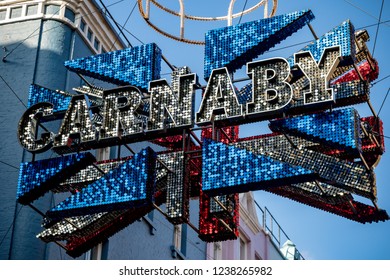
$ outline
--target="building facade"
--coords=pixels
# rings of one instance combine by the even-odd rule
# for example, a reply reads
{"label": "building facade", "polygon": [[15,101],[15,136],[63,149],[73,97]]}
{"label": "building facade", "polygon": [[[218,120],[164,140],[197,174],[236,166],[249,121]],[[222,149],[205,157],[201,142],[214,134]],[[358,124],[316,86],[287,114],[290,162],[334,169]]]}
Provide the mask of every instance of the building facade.
{"label": "building facade", "polygon": [[[23,1],[19,0],[0,1],[0,55],[3,59],[0,63],[0,101],[2,105],[0,112],[0,135],[2,144],[0,148],[0,173],[2,192],[0,199],[0,259],[70,259],[57,244],[43,242],[35,237],[40,232],[43,212],[59,203],[54,195],[48,194],[28,206],[23,206],[15,202],[15,197],[20,163],[33,160],[32,156],[21,148],[17,140],[16,132],[19,120],[27,107],[29,84],[36,84],[52,89],[61,89],[71,92],[73,88],[84,84],[83,79],[64,68],[64,61],[110,51],[122,49],[126,47],[97,4],[94,0],[81,1],[75,0],[60,1],[40,0]],[[163,215],[156,209],[81,256],[80,259],[285,259],[278,247],[260,223],[257,216],[252,195],[249,193],[241,196],[240,238],[234,241],[206,243],[199,238],[197,232],[187,224],[175,225],[168,222]],[[190,224],[199,225],[199,199],[191,199],[190,204]],[[115,153],[115,149],[97,151],[96,158],[107,159]],[[53,153],[45,152],[34,159],[52,158]],[[55,131],[59,124],[54,122],[47,126]],[[115,86],[106,84],[97,85],[110,88]],[[134,145],[134,150],[142,147]]]}
{"label": "building facade", "polygon": [[[20,118],[26,109],[29,85],[36,84],[49,88],[69,91],[84,84],[77,75],[67,71],[63,64],[67,60],[125,48],[124,44],[99,7],[94,0],[82,1],[73,0],[63,1],[48,1],[44,0],[30,1],[0,1],[0,44],[1,48],[0,83],[1,92],[0,96],[2,105],[0,130],[2,145],[0,153],[0,176],[2,183],[2,195],[0,199],[1,214],[0,235],[1,239],[0,250],[0,259],[60,259],[69,258],[58,245],[51,243],[46,244],[35,237],[41,230],[42,217],[38,211],[43,212],[58,203],[52,195],[47,195],[36,201],[29,207],[14,203],[18,178],[18,169],[20,162],[32,161],[31,155],[23,151],[17,140],[16,129]],[[153,211],[141,220],[131,225],[87,254],[82,255],[79,259],[170,259],[174,258],[205,259],[206,246],[193,231],[184,226],[172,226],[158,211]],[[198,202],[193,200],[190,204],[191,217],[197,222]],[[35,159],[48,158],[53,154],[44,153]],[[102,159],[109,157],[109,154],[103,157],[96,155]],[[105,84],[107,89],[114,86]],[[59,123],[50,125],[58,127]]]}
{"label": "building facade", "polygon": [[295,247],[295,246],[289,239],[287,235],[279,224],[272,215],[267,208],[262,209],[255,200],[252,192],[249,192],[240,194],[240,209],[239,232],[239,238],[235,240],[231,240],[220,242],[210,243],[207,245],[208,259],[213,260],[299,260],[304,258]]}

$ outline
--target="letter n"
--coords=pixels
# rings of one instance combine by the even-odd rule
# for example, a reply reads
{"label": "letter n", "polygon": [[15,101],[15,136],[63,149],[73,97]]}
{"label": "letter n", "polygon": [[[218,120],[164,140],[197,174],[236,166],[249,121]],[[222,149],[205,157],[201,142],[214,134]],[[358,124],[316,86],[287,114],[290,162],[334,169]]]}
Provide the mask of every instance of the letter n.
{"label": "letter n", "polygon": [[149,91],[151,95],[150,100],[150,111],[148,125],[148,130],[162,130],[179,127],[190,127],[193,123],[194,101],[195,91],[194,87],[197,82],[197,78],[196,74],[190,72],[189,68],[184,67],[177,70],[172,73],[172,87],[169,86],[166,80],[159,80],[150,82],[149,87]]}

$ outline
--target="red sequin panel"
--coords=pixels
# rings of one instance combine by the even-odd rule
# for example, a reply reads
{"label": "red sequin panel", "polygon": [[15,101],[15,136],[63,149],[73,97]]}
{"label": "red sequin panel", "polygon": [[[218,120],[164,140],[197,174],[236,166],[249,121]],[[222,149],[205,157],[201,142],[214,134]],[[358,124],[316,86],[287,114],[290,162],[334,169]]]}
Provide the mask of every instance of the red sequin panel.
{"label": "red sequin panel", "polygon": [[210,198],[205,194],[201,191],[200,193],[199,202],[200,213],[199,218],[199,238],[206,242],[215,242],[228,240],[232,240],[236,239],[239,235],[238,229],[239,223],[239,203],[238,194],[234,194],[235,201],[234,205],[235,205],[232,216],[227,216],[223,217],[210,213]]}

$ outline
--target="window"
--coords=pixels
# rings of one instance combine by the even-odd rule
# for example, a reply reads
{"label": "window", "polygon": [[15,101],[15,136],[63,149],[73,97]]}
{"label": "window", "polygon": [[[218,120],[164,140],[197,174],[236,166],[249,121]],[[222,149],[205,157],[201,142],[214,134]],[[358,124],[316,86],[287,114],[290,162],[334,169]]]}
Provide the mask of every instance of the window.
{"label": "window", "polygon": [[188,228],[187,224],[182,224],[180,225],[175,225],[174,228],[173,245],[171,249],[172,249],[172,255],[174,258],[181,259],[185,259],[186,252],[187,246],[187,228]]}
{"label": "window", "polygon": [[153,235],[155,234],[156,229],[153,224],[154,216],[154,210],[150,211],[145,217],[144,215],[144,221],[149,225],[150,229],[150,234]]}
{"label": "window", "polygon": [[60,6],[58,5],[46,5],[45,8],[45,14],[52,15],[59,15],[60,10]]}
{"label": "window", "polygon": [[182,225],[175,225],[174,228],[174,242],[173,242],[176,249],[180,251],[181,247],[181,237]]}
{"label": "window", "polygon": [[92,41],[92,38],[93,32],[88,28],[87,36],[88,40]]}
{"label": "window", "polygon": [[3,20],[7,19],[6,18],[6,12],[8,11],[4,10],[0,10],[0,21]]}
{"label": "window", "polygon": [[99,50],[100,45],[100,41],[99,40],[95,38],[94,45],[95,49],[98,50]]}
{"label": "window", "polygon": [[26,15],[29,16],[36,15],[38,11],[38,5],[29,5],[28,7],[27,5],[27,10]]}
{"label": "window", "polygon": [[222,258],[222,243],[220,242],[214,242],[213,245],[213,259],[216,260],[221,260]]}
{"label": "window", "polygon": [[75,14],[71,9],[67,8],[65,10],[65,17],[71,21],[74,22],[75,20]]}
{"label": "window", "polygon": [[184,256],[186,255],[187,243],[187,232],[188,228],[187,224],[182,224],[181,237],[181,252]]}
{"label": "window", "polygon": [[240,239],[240,260],[246,260],[247,258],[247,244],[246,240],[245,240],[241,238]]}
{"label": "window", "polygon": [[151,211],[147,214],[147,216],[152,222],[154,219],[154,210],[153,210]]}
{"label": "window", "polygon": [[90,254],[90,259],[93,260],[106,260],[108,257],[108,253],[109,241],[107,240],[103,241],[105,242],[100,243],[96,246],[91,249]]}
{"label": "window", "polygon": [[108,238],[107,240],[105,240],[102,244],[102,248],[101,259],[103,260],[107,260],[108,258],[109,242]]}
{"label": "window", "polygon": [[12,8],[11,11],[10,17],[11,19],[21,17],[22,15],[22,7],[15,7],[17,8]]}
{"label": "window", "polygon": [[81,20],[80,23],[80,27],[79,25],[80,31],[81,29],[84,33],[85,32],[86,24],[84,20]]}
{"label": "window", "polygon": [[102,243],[99,243],[99,244],[92,248],[91,250],[91,254],[90,259],[93,260],[101,260],[102,250]]}

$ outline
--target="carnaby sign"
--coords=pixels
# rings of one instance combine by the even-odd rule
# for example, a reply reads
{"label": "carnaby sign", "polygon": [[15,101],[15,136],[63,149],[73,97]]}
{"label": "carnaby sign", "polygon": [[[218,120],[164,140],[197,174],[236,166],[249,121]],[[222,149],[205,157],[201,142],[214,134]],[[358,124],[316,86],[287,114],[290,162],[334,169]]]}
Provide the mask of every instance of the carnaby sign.
{"label": "carnaby sign", "polygon": [[[201,126],[216,122],[230,125],[269,119],[282,116],[291,107],[297,107],[292,101],[295,82],[287,82],[291,75],[290,66],[287,60],[282,58],[275,58],[247,63],[247,72],[252,81],[249,101],[241,104],[227,68],[221,68],[213,70],[207,84],[200,107],[195,116],[194,111],[195,89],[198,84],[197,75],[193,73],[174,76],[171,88],[165,80],[150,81],[148,98],[144,98],[140,88],[129,86],[103,92],[101,109],[102,125],[98,132],[90,117],[88,95],[74,95],[70,102],[59,132],[55,136],[53,132],[45,133],[39,138],[37,132],[41,118],[49,118],[53,113],[54,104],[42,102],[30,107],[23,116],[19,124],[19,140],[23,147],[31,152],[43,152],[53,145],[54,150],[63,150],[68,144],[68,138],[73,137],[78,139],[79,148],[83,147],[94,148],[119,142],[125,139],[129,142],[150,139],[157,136],[162,131],[171,135],[170,130],[180,134],[182,129],[194,127],[194,124]],[[340,46],[324,49],[320,63],[315,61],[310,51],[296,54],[294,61],[308,81],[307,90],[301,90],[299,94],[303,102],[300,107],[309,106],[312,110],[313,106],[330,107],[335,102],[334,91],[329,85],[329,81],[340,61]],[[144,109],[147,105],[149,112]]]}
{"label": "carnaby sign", "polygon": [[[288,58],[256,58],[301,28],[314,18],[312,11],[301,11],[267,19],[211,30],[205,34],[204,87],[199,83],[197,75],[187,67],[178,67],[173,70],[170,83],[160,77],[162,52],[155,43],[64,62],[66,68],[79,74],[119,85],[112,90],[89,85],[74,89],[77,94],[51,90],[38,85],[30,85],[28,109],[20,119],[17,135],[23,148],[35,155],[51,149],[60,156],[41,160],[21,163],[17,196],[18,202],[27,205],[47,193],[69,192],[71,196],[46,212],[43,231],[37,237],[46,242],[67,242],[63,246],[71,256],[78,256],[154,209],[158,210],[173,224],[189,223],[189,198],[199,199],[199,228],[191,225],[203,241],[212,242],[238,238],[238,193],[257,190],[271,192],[361,223],[389,220],[387,212],[378,208],[374,168],[378,163],[384,147],[382,122],[376,115],[361,118],[352,105],[369,101],[369,82],[378,77],[378,66],[365,44],[369,37],[365,30],[355,31],[351,22],[347,21],[328,32]],[[239,138],[239,125],[268,120],[272,133],[245,138]],[[88,150],[117,146],[117,157],[98,161]],[[156,152],[147,145],[137,154],[128,144],[142,141],[148,141],[161,146],[163,151]],[[56,132],[46,128],[46,123],[60,118],[61,124]],[[247,77],[236,81],[233,74],[242,67],[246,68]],[[370,199],[373,206],[355,200],[354,195]],[[201,102],[195,110],[195,95],[199,91],[202,95]],[[126,157],[120,156],[121,146],[132,154]],[[237,87],[244,81],[249,81],[242,88]],[[158,207],[165,203],[165,212]]]}

